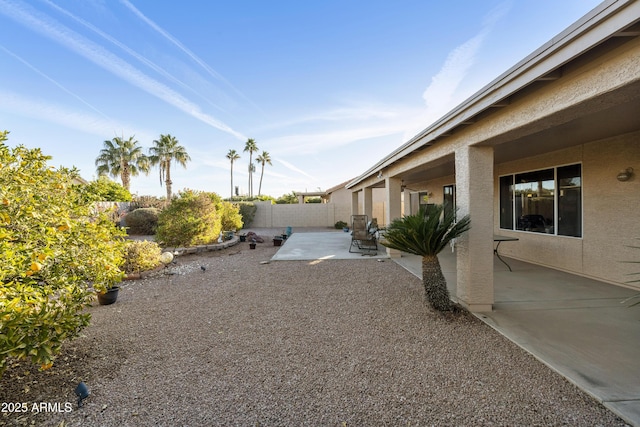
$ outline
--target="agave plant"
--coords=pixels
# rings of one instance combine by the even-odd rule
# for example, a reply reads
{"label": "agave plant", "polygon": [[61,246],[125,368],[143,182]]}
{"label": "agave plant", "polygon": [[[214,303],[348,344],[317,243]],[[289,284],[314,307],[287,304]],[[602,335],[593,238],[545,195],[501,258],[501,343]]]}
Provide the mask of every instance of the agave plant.
{"label": "agave plant", "polygon": [[387,228],[381,240],[381,244],[385,246],[422,257],[422,278],[427,300],[435,310],[448,311],[452,308],[450,297],[437,255],[452,241],[470,228],[470,219],[468,215],[456,220],[455,211],[446,209],[444,205],[434,205],[428,211],[422,207],[416,215],[409,215],[393,220]]}

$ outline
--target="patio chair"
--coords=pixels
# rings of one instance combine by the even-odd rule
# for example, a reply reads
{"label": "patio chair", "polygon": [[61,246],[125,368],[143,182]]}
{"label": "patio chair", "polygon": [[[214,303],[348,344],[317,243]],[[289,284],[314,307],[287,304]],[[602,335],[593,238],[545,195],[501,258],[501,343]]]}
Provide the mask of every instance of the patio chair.
{"label": "patio chair", "polygon": [[349,250],[352,253],[358,251],[373,255],[372,251],[377,254],[377,240],[376,236],[377,232],[377,224],[375,220],[369,221],[367,215],[352,215],[351,219],[352,237],[351,244]]}

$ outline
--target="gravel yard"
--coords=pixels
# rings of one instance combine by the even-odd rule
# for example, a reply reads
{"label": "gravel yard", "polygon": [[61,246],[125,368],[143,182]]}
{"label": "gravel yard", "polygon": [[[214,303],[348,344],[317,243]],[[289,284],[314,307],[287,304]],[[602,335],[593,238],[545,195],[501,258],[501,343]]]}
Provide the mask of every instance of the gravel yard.
{"label": "gravel yard", "polygon": [[[62,426],[203,426],[226,425],[249,426],[442,426],[622,426],[627,425],[600,404],[471,315],[434,313],[424,303],[421,281],[390,260],[382,262],[373,259],[267,262],[278,249],[265,242],[252,251],[245,242],[221,251],[179,257],[169,276],[162,271],[140,280],[124,282],[116,305],[92,307],[93,321],[81,337],[68,344],[52,369],[42,372],[28,365],[11,367],[0,381],[0,402],[27,402],[27,413],[0,413],[0,424]],[[82,408],[77,408],[73,389],[82,379],[92,391]],[[32,409],[41,402],[60,403],[40,412]]]}

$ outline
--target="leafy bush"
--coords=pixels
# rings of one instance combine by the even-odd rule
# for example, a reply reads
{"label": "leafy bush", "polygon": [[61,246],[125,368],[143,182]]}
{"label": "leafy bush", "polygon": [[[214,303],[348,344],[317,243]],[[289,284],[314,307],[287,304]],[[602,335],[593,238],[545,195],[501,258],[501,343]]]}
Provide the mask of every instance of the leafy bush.
{"label": "leafy bush", "polygon": [[298,202],[298,198],[296,194],[293,191],[289,194],[285,194],[278,198],[275,203],[278,204],[297,204]]}
{"label": "leafy bush", "polygon": [[122,267],[123,271],[127,274],[136,273],[143,271],[152,270],[160,265],[161,248],[156,242],[148,241],[136,241],[130,240],[126,242],[125,248],[124,263]]}
{"label": "leafy bush", "polygon": [[257,211],[257,208],[255,204],[250,202],[241,202],[236,204],[238,208],[241,219],[244,226],[249,226],[253,222],[255,215]]}
{"label": "leafy bush", "polygon": [[141,208],[133,210],[126,215],[124,220],[130,235],[154,235],[156,232],[160,210],[153,208]]}
{"label": "leafy bush", "polygon": [[166,204],[166,198],[146,195],[147,196],[140,196],[136,197],[131,204],[131,209],[133,210],[141,208],[155,208],[161,210],[165,208]]}
{"label": "leafy bush", "polygon": [[348,224],[346,222],[342,221],[337,221],[334,226],[336,230],[337,229],[342,229],[348,226]]}
{"label": "leafy bush", "polygon": [[238,206],[226,201],[220,201],[217,207],[221,217],[221,226],[223,231],[232,230],[240,230],[243,226],[243,219],[239,211]]}
{"label": "leafy bush", "polygon": [[62,168],[56,170],[46,164],[50,157],[43,155],[40,149],[28,149],[21,145],[12,149],[4,144],[7,132],[0,132],[0,375],[4,370],[9,360],[28,359],[45,369],[50,367],[63,342],[76,336],[89,323],[90,315],[83,310],[93,301],[94,293],[87,285],[92,282],[95,289],[105,289],[120,281],[123,275],[120,267],[123,261],[124,241],[122,232],[102,214],[92,214],[90,206],[72,181],[77,175],[77,171]]}
{"label": "leafy bush", "polygon": [[192,246],[200,244],[208,244],[217,242],[221,229],[221,219],[216,208],[216,195],[212,193],[199,192],[191,190],[184,190],[174,197],[170,205],[160,213],[158,220],[158,226],[155,239],[166,246]]}
{"label": "leafy bush", "polygon": [[105,201],[124,202],[128,202],[132,200],[131,193],[121,185],[105,176],[100,176],[98,179],[90,182],[85,186],[84,191],[95,201]]}

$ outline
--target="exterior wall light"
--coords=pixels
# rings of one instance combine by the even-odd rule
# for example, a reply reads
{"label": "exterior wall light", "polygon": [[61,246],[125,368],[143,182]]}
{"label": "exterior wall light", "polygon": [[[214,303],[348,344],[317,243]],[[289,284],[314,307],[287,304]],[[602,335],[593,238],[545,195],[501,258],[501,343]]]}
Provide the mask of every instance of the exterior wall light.
{"label": "exterior wall light", "polygon": [[633,168],[630,167],[625,170],[620,171],[617,176],[617,180],[621,182],[624,182],[629,180],[633,175]]}

